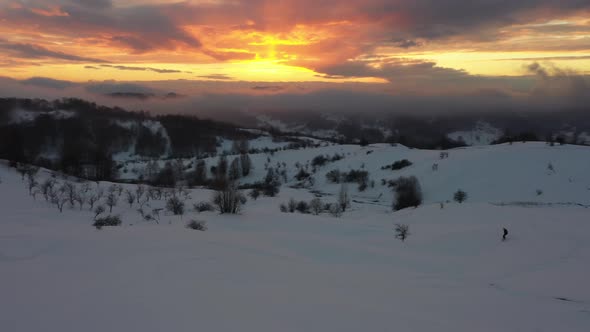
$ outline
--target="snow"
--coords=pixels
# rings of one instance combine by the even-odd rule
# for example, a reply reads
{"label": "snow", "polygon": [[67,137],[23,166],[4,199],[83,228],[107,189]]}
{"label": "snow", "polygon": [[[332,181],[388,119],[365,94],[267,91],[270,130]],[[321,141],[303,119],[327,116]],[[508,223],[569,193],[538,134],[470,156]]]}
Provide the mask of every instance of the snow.
{"label": "snow", "polygon": [[[319,169],[315,188],[332,194],[340,187],[325,183],[324,174],[332,168],[358,168],[363,162],[373,178],[417,175],[425,194],[425,206],[391,213],[391,192],[379,185],[363,193],[352,190],[353,198],[363,203],[363,197],[384,196],[374,204],[357,203],[340,218],[280,213],[277,205],[291,198],[311,200],[311,192],[283,187],[278,197],[250,200],[240,215],[232,216],[190,211],[183,217],[164,214],[159,225],[142,221],[138,213],[121,200],[113,212],[122,216],[124,226],[97,230],[92,227],[92,212],[66,208],[62,214],[39,197],[33,201],[19,175],[4,165],[0,165],[0,323],[2,330],[14,332],[33,331],[292,331],[587,331],[590,324],[590,265],[590,210],[581,206],[553,204],[561,202],[590,203],[590,148],[566,145],[551,147],[537,143],[505,145],[450,150],[448,159],[440,160],[438,151],[413,150],[400,146],[337,146],[276,152],[273,156],[252,155],[256,167],[249,181],[263,176],[266,158],[292,166],[297,161],[303,164],[318,154],[344,153],[347,158]],[[445,203],[442,210],[437,202],[450,199],[455,189],[462,188],[470,195],[465,204]],[[406,157],[415,164],[400,171],[382,171],[380,167]],[[409,224],[411,235],[404,243],[394,238],[393,228],[396,223]],[[210,190],[192,189],[187,206],[211,198]],[[184,228],[189,219],[205,220],[209,229],[205,233]],[[501,242],[502,226],[510,230],[508,241]],[[540,204],[500,205],[490,203],[530,202]],[[555,173],[547,173],[548,162],[554,165]],[[438,172],[430,169],[433,162],[440,163]],[[545,190],[540,197],[534,192],[536,187]],[[153,207],[163,206],[164,202],[152,202]],[[323,200],[330,203],[334,198],[326,195]],[[105,189],[110,183],[99,183]]]}

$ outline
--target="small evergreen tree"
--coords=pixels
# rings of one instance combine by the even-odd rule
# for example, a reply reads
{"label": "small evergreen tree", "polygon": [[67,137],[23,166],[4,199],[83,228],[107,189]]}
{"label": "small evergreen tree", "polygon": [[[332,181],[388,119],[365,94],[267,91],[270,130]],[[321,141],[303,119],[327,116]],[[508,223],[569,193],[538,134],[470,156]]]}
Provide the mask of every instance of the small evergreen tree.
{"label": "small evergreen tree", "polygon": [[419,206],[422,202],[422,193],[420,185],[418,179],[414,176],[409,177],[402,177],[398,178],[395,182],[395,201],[393,206],[395,211],[410,207],[415,207]]}

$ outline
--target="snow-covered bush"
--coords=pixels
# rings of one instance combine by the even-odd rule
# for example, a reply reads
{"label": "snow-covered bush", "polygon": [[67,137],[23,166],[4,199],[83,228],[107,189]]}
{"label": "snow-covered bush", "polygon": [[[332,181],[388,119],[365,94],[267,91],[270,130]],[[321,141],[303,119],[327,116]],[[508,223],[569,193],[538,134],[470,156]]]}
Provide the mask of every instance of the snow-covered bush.
{"label": "snow-covered bush", "polygon": [[297,202],[292,198],[291,198],[288,203],[287,205],[288,209],[288,212],[293,213],[295,212],[297,206]]}
{"label": "snow-covered bush", "polygon": [[341,179],[341,174],[340,170],[336,169],[329,171],[326,175],[327,180],[332,183],[340,183]]}
{"label": "snow-covered bush", "polygon": [[187,223],[186,227],[190,229],[201,231],[206,231],[207,229],[206,223],[205,221],[191,220],[191,221]]}
{"label": "snow-covered bush", "polygon": [[317,198],[315,198],[311,200],[309,206],[311,211],[314,215],[318,215],[323,211],[324,207],[324,205],[321,199]]}
{"label": "snow-covered bush", "polygon": [[121,219],[118,215],[112,216],[111,215],[101,218],[97,218],[93,224],[93,226],[100,230],[102,227],[109,226],[120,226],[122,223]]}
{"label": "snow-covered bush", "polygon": [[174,195],[168,199],[166,203],[166,208],[167,210],[175,215],[183,215],[184,213],[184,208],[185,204],[184,203],[178,196]]}
{"label": "snow-covered bush", "polygon": [[342,209],[339,203],[333,203],[331,205],[330,203],[327,209],[332,216],[336,217],[340,217],[342,214]]}
{"label": "snow-covered bush", "polygon": [[390,165],[384,166],[380,169],[385,170],[400,170],[407,167],[411,166],[412,164],[409,160],[405,159],[401,160],[399,160]]}
{"label": "snow-covered bush", "polygon": [[285,203],[281,203],[279,207],[280,207],[280,211],[284,213],[287,213],[288,212],[288,208],[286,204]]}
{"label": "snow-covered bush", "polygon": [[296,206],[296,210],[301,213],[307,214],[311,212],[310,211],[309,203],[305,201],[299,201]]}
{"label": "snow-covered bush", "polygon": [[256,188],[255,188],[251,190],[248,195],[254,200],[258,200],[257,199],[260,195],[260,190]]}
{"label": "snow-covered bush", "polygon": [[200,213],[203,212],[210,211],[214,211],[215,209],[215,208],[211,203],[207,202],[198,202],[193,205],[194,210]]}

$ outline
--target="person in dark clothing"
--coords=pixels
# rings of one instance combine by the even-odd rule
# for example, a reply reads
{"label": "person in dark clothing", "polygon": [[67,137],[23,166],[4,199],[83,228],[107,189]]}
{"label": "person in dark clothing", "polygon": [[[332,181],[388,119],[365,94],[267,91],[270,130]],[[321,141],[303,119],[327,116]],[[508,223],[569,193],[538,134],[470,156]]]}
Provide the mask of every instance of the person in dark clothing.
{"label": "person in dark clothing", "polygon": [[503,228],[503,236],[502,241],[505,241],[508,234],[508,230],[505,228]]}

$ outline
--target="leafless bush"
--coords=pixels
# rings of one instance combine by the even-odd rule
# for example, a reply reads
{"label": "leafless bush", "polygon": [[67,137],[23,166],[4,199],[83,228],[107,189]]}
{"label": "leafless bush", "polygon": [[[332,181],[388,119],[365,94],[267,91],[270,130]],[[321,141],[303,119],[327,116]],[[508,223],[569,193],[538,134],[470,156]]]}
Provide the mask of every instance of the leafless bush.
{"label": "leafless bush", "polygon": [[181,217],[184,213],[184,208],[185,204],[184,203],[178,196],[174,195],[168,199],[166,203],[166,209],[175,215],[181,215]]}
{"label": "leafless bush", "polygon": [[215,210],[215,208],[211,203],[207,202],[198,202],[200,203],[195,203],[193,206],[194,210],[200,213],[202,212],[211,211]]}
{"label": "leafless bush", "polygon": [[332,203],[331,205],[330,203],[328,210],[333,217],[338,217],[342,216],[342,209],[339,203]]}
{"label": "leafless bush", "polygon": [[240,211],[241,207],[246,201],[246,197],[238,190],[236,186],[232,184],[228,184],[223,188],[215,192],[213,198],[213,203],[222,214],[227,213],[232,214],[236,214]]}
{"label": "leafless bush", "polygon": [[99,230],[106,226],[120,226],[122,223],[121,218],[118,216],[110,216],[110,215],[105,217],[96,219],[92,226],[96,227]]}
{"label": "leafless bush", "polygon": [[310,205],[311,212],[315,215],[318,215],[323,211],[324,205],[321,199],[319,198],[315,198],[311,200],[309,205]]}
{"label": "leafless bush", "polygon": [[187,228],[200,231],[206,231],[207,229],[206,222],[204,221],[191,220],[187,225]]}
{"label": "leafless bush", "polygon": [[396,238],[400,239],[403,242],[410,234],[409,229],[409,225],[405,224],[396,224],[395,227]]}

